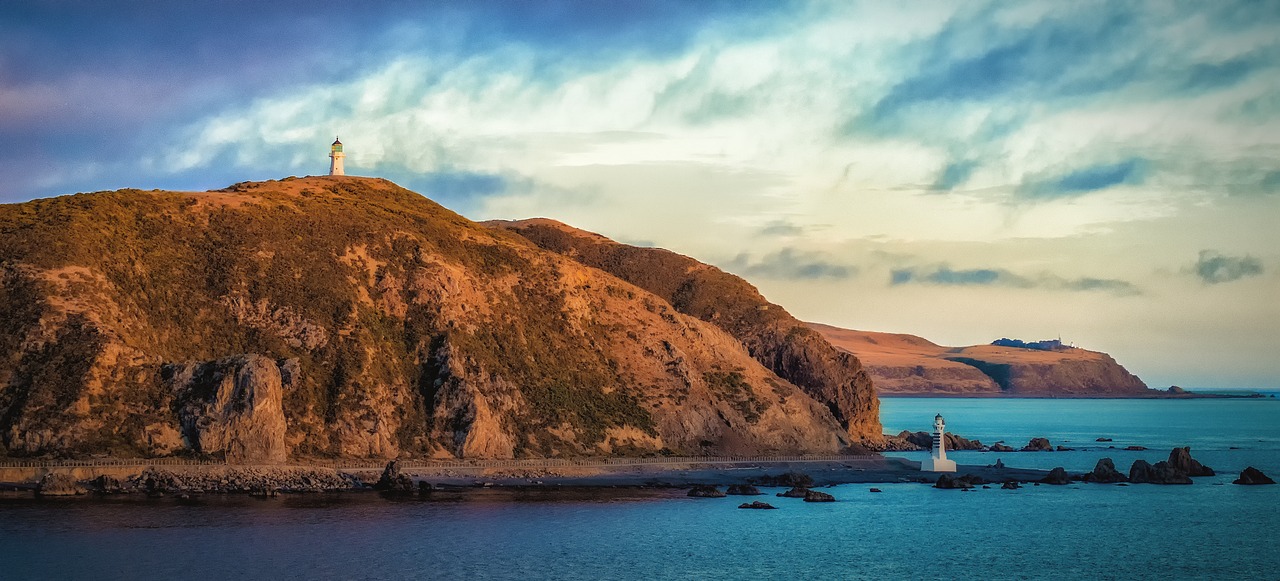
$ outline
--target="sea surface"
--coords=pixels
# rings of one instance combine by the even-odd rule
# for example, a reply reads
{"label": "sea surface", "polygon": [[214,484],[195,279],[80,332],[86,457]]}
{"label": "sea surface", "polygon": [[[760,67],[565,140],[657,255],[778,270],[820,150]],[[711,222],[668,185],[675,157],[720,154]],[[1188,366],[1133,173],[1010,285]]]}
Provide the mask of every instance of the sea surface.
{"label": "sea surface", "polygon": [[[682,491],[652,490],[514,492],[491,490],[438,494],[430,500],[392,500],[372,494],[310,495],[263,499],[212,496],[193,499],[0,499],[0,579],[960,579],[1187,579],[1276,578],[1280,571],[1280,486],[1243,487],[1229,484],[1247,464],[1280,478],[1280,400],[1046,400],[885,398],[881,416],[887,432],[930,429],[934,413],[944,414],[950,431],[988,443],[1001,440],[1018,448],[1033,436],[1077,449],[1069,452],[1011,453],[954,452],[951,456],[962,464],[992,464],[998,457],[1010,465],[1088,471],[1101,456],[1111,457],[1123,472],[1134,459],[1162,460],[1173,446],[1191,445],[1193,456],[1220,472],[1188,486],[1042,485],[1019,489],[936,490],[924,484],[844,485],[827,489],[839,502],[818,504],[768,496],[776,511],[737,510],[744,498],[690,499]],[[1117,450],[1128,445],[1147,446],[1145,453]]]}

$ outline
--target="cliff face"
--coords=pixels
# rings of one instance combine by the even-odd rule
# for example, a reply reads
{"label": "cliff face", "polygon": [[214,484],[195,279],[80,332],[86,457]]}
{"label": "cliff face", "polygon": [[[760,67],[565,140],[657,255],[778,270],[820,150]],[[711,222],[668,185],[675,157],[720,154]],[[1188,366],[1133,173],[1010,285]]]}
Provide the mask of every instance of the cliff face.
{"label": "cliff face", "polygon": [[866,364],[879,393],[889,395],[957,395],[980,396],[997,395],[1035,397],[1155,397],[1160,393],[1152,390],[1107,354],[1076,348],[1045,350],[989,345],[954,348],[940,346],[917,336],[849,330],[818,324],[809,324],[833,344],[859,356]]}
{"label": "cliff face", "polygon": [[719,327],[743,343],[758,362],[804,390],[815,399],[826,404],[851,437],[876,447],[882,436],[878,413],[878,401],[869,376],[856,356],[833,347],[819,334],[775,304],[770,303],[747,281],[695,260],[666,250],[630,246],[547,219],[533,219],[513,222],[497,221],[486,223],[495,228],[516,232],[543,248],[571,258],[580,263],[612,274],[660,297],[680,312]]}
{"label": "cliff face", "polygon": [[[222,455],[240,462],[276,462],[288,457],[527,457],[672,451],[685,454],[836,452],[850,440],[828,407],[754,360],[740,341],[718,327],[679,311],[664,297],[534,245],[518,235],[479,226],[383,179],[324,177],[240,184],[222,191],[195,193],[127,190],[59,197],[0,207],[0,453],[20,455],[163,455],[179,453]],[[805,352],[799,349],[787,365],[803,365]]]}

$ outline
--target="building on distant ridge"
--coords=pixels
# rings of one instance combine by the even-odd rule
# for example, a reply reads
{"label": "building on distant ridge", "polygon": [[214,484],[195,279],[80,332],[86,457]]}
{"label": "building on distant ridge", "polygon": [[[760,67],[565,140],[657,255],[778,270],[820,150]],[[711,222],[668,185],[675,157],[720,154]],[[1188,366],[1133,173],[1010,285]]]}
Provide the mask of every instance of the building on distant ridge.
{"label": "building on distant ridge", "polygon": [[344,159],[345,155],[343,151],[343,145],[337,137],[331,145],[331,151],[330,155],[331,161],[329,175],[334,176],[340,176],[345,175],[344,170]]}

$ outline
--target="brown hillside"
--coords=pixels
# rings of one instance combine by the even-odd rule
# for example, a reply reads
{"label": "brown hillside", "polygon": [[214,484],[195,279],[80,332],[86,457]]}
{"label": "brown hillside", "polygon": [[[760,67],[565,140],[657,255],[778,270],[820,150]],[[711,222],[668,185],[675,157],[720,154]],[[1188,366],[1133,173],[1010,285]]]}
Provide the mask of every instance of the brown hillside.
{"label": "brown hillside", "polygon": [[511,222],[497,221],[486,223],[495,228],[516,232],[543,248],[570,257],[583,264],[602,270],[657,295],[683,313],[718,326],[743,343],[757,361],[827,405],[853,438],[874,446],[879,443],[881,436],[877,399],[869,377],[856,357],[832,347],[823,337],[789,314],[785,309],[768,301],[747,281],[685,256],[662,249],[629,246],[546,218]]}
{"label": "brown hillside", "polygon": [[126,190],[59,197],[0,207],[0,453],[15,455],[226,455],[234,460],[275,462],[288,457],[530,457],[598,454],[836,452],[848,439],[826,406],[754,361],[740,342],[717,327],[679,312],[663,297],[538,247],[513,234],[480,226],[384,179],[314,177],[240,184],[219,192],[194,193]]}
{"label": "brown hillside", "polygon": [[1148,397],[1158,394],[1104,353],[1075,348],[1051,351],[990,345],[955,348],[940,346],[917,336],[852,330],[812,323],[811,327],[828,339],[833,345],[857,355],[867,366],[879,393],[890,395],[1005,395],[1039,397],[1054,396],[1129,396]]}

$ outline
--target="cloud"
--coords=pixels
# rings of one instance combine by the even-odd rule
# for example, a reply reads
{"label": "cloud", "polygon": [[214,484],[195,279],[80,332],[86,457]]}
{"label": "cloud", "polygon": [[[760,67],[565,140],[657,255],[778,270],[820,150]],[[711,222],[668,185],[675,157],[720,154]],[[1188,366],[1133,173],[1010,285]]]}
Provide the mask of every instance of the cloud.
{"label": "cloud", "polygon": [[758,231],[761,236],[794,236],[804,233],[804,228],[782,219],[771,221]]}
{"label": "cloud", "polygon": [[1192,272],[1206,284],[1217,284],[1235,281],[1243,278],[1257,276],[1263,274],[1263,266],[1260,260],[1249,255],[1241,256],[1227,256],[1213,250],[1202,250],[1197,261],[1192,268]]}
{"label": "cloud", "polygon": [[1120,162],[1094,165],[1070,171],[1064,174],[1041,181],[1024,184],[1019,190],[1023,196],[1029,198],[1050,199],[1076,196],[1107,189],[1115,186],[1129,184],[1140,184],[1144,180],[1147,164],[1146,160],[1139,158],[1130,158]]}
{"label": "cloud", "polygon": [[1032,277],[1016,274],[1005,269],[993,268],[965,269],[956,270],[945,264],[929,267],[912,267],[892,270],[890,274],[890,286],[913,284],[940,286],[987,286],[1026,289],[1039,288],[1049,290],[1072,291],[1098,291],[1120,296],[1141,295],[1141,290],[1131,282],[1115,279],[1103,279],[1089,277],[1070,279],[1047,273],[1043,273]]}
{"label": "cloud", "polygon": [[748,253],[742,253],[725,265],[725,269],[747,278],[758,277],[787,280],[843,280],[856,276],[858,269],[853,266],[837,264],[826,259],[821,253],[801,251],[788,247],[775,253],[769,254],[757,261],[753,261]]}

